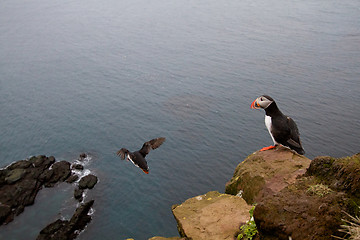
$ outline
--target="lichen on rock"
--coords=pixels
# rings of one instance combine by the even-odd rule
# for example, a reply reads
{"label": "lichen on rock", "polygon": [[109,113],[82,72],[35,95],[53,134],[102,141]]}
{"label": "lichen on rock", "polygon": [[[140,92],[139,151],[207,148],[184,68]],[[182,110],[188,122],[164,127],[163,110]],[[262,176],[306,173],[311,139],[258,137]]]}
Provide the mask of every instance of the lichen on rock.
{"label": "lichen on rock", "polygon": [[183,203],[179,205],[174,205],[172,209],[175,218],[178,224],[178,229],[181,236],[191,239],[205,239],[210,240],[227,239],[232,240],[238,231],[240,226],[246,223],[249,218],[249,212],[250,208],[242,198],[213,191],[187,200]]}
{"label": "lichen on rock", "polygon": [[342,220],[345,216],[344,211],[353,215],[358,215],[358,206],[360,202],[358,197],[359,187],[359,172],[360,174],[359,154],[349,157],[336,159],[329,157],[317,157],[311,163],[305,175],[276,194],[267,196],[256,206],[254,214],[255,221],[260,234],[263,239],[291,239],[317,239],[321,240],[330,239],[334,236],[343,237],[343,233],[339,232],[340,227],[343,223]]}
{"label": "lichen on rock", "polygon": [[259,201],[264,197],[270,194],[274,194],[284,188],[288,185],[295,182],[296,177],[305,173],[306,169],[309,165],[311,160],[290,150],[290,149],[280,146],[279,146],[271,150],[263,151],[258,151],[250,155],[236,167],[234,174],[230,181],[226,184],[225,193],[235,195],[242,191],[242,196],[248,204],[253,204]]}

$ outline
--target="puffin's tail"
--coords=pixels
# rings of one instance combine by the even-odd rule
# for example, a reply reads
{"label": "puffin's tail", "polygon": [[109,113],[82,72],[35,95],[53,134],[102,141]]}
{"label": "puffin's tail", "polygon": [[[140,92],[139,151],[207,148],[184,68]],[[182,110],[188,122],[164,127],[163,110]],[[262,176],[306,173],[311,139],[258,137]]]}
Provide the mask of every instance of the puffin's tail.
{"label": "puffin's tail", "polygon": [[305,154],[305,152],[303,148],[297,148],[295,149],[294,149],[298,154],[303,155]]}

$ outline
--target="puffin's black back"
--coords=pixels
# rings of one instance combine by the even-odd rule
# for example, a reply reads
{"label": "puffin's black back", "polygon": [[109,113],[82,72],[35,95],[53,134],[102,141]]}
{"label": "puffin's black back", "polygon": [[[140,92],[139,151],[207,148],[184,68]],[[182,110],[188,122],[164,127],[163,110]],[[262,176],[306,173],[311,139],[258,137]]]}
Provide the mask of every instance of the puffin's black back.
{"label": "puffin's black back", "polygon": [[131,156],[134,163],[135,164],[140,168],[143,170],[148,171],[149,171],[148,165],[146,160],[143,156],[139,151],[133,152]]}
{"label": "puffin's black back", "polygon": [[266,96],[268,99],[273,101],[265,110],[267,116],[271,117],[271,122],[272,126],[271,133],[276,142],[286,146],[295,151],[299,154],[303,155],[305,152],[301,144],[299,131],[295,121],[291,118],[285,115],[281,112],[277,106],[276,102],[270,97]]}

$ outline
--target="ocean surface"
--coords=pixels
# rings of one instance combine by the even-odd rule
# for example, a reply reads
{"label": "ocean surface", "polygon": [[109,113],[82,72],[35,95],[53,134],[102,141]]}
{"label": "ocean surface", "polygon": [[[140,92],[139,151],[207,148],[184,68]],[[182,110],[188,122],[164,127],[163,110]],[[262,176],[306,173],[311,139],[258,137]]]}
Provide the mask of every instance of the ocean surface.
{"label": "ocean surface", "polygon": [[[87,169],[99,177],[99,183],[87,194],[87,200],[95,199],[93,219],[78,239],[106,240],[131,238],[143,240],[158,235],[168,237],[178,235],[171,209],[172,205],[212,190],[223,192],[237,165],[251,153],[273,143],[264,125],[264,110],[250,110],[250,103],[263,93],[273,97],[284,114],[291,116],[298,125],[306,156],[312,159],[320,154],[341,157],[360,152],[360,2],[356,0],[231,0],[171,0],[101,0],[53,0],[1,0],[0,5],[0,167],[34,155],[53,155],[58,160],[75,161],[82,152],[89,154]],[[63,183],[56,187],[40,191],[35,203],[8,225],[0,227],[0,239],[35,239],[40,230],[59,217],[69,218],[77,205],[72,197],[75,186]],[[145,141],[161,136],[166,138],[166,142],[147,156],[151,174],[145,174],[129,162],[121,161],[115,154],[122,146],[132,151],[140,148]]]}

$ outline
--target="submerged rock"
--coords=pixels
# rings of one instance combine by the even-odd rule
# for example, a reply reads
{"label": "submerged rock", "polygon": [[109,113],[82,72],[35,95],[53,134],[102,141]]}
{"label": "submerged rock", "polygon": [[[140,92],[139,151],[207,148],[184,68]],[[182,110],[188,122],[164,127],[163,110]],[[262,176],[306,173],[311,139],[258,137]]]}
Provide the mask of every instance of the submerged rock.
{"label": "submerged rock", "polygon": [[222,194],[215,191],[186,200],[183,204],[172,206],[172,211],[177,222],[180,235],[188,239],[204,239],[211,240],[226,239],[233,240],[241,225],[245,224],[246,221],[249,220],[249,211],[251,206],[247,205],[243,199],[239,197],[226,194]]}
{"label": "submerged rock", "polygon": [[77,208],[74,214],[70,220],[63,220],[59,219],[54,222],[50,224],[41,231],[36,240],[57,240],[61,239],[68,240],[75,239],[77,236],[86,226],[91,220],[91,216],[88,215],[91,208],[95,200],[91,200]]}
{"label": "submerged rock", "polygon": [[343,223],[342,219],[347,217],[344,212],[354,215],[358,215],[360,201],[359,196],[360,153],[351,157],[341,158],[337,159],[328,157],[318,157],[313,160],[305,175],[276,194],[267,196],[256,207],[254,213],[254,218],[261,237],[263,239],[280,239],[288,240],[290,236],[293,239],[316,239],[323,240],[332,238],[332,236],[344,237],[344,234],[338,231]]}
{"label": "submerged rock", "polygon": [[86,153],[82,153],[79,155],[79,159],[77,160],[83,161],[87,156],[87,154]]}
{"label": "submerged rock", "polygon": [[305,173],[306,169],[310,164],[311,160],[290,150],[290,149],[280,146],[273,149],[265,151],[258,151],[250,155],[236,167],[233,177],[231,179],[226,185],[225,193],[235,195],[239,194],[245,199],[248,204],[252,204],[260,201],[265,196],[277,193],[288,185],[295,182],[296,177]]}
{"label": "submerged rock", "polygon": [[76,188],[74,191],[74,198],[81,202],[83,200],[83,196],[84,190],[82,189]]}

